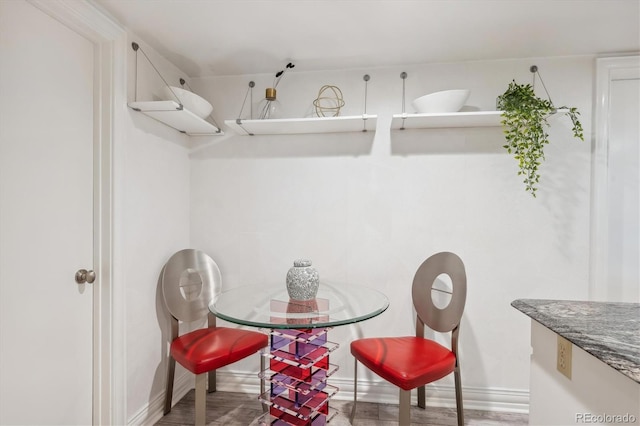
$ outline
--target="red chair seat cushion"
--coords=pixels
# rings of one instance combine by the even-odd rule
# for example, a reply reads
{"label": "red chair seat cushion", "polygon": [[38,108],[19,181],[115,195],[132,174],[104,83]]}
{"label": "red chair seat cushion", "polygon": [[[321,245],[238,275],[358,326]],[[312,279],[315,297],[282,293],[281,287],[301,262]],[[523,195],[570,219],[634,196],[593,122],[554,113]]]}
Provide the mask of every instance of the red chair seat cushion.
{"label": "red chair seat cushion", "polygon": [[368,338],[356,340],[351,343],[351,352],[353,356],[368,368],[389,382],[405,390],[410,390],[437,380],[449,374],[454,371],[456,362],[455,354],[445,347],[431,340],[415,337],[387,337],[383,338]]}
{"label": "red chair seat cushion", "polygon": [[200,329],[181,335],[172,342],[170,348],[171,354],[177,362],[194,374],[200,374],[214,370],[240,360],[256,352],[268,344],[268,339],[266,335],[258,332],[226,327],[214,327]]}

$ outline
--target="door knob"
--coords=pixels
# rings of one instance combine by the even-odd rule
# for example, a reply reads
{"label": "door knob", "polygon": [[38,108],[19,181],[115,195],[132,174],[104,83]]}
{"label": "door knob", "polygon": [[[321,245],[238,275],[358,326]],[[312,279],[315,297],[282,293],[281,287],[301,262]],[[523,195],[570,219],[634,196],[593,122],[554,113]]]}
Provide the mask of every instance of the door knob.
{"label": "door knob", "polygon": [[76,272],[75,276],[75,280],[78,284],[87,283],[92,283],[94,282],[96,277],[96,273],[92,270],[81,269]]}

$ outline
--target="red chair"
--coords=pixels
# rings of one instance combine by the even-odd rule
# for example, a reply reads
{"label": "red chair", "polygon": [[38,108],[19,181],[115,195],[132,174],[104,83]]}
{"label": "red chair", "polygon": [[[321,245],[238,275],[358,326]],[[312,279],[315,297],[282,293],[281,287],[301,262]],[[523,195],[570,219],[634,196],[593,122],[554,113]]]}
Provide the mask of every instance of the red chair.
{"label": "red chair", "polygon": [[[376,374],[400,388],[399,426],[409,425],[411,390],[418,387],[418,406],[425,409],[425,385],[454,372],[458,426],[462,426],[464,422],[459,359],[458,354],[458,338],[460,323],[466,300],[466,275],[463,262],[456,254],[448,252],[441,252],[429,257],[418,269],[413,280],[412,291],[413,304],[417,314],[416,329],[416,336],[400,337],[366,338],[356,340],[351,343],[351,352],[355,358],[354,399],[350,420],[353,425],[356,408],[357,396],[357,369],[359,361]],[[436,332],[451,333],[451,349],[445,347],[434,341],[424,337],[424,328],[425,324]],[[448,293],[451,297],[448,305],[441,310],[435,305],[432,296],[433,291]],[[439,274],[446,274],[452,279],[452,292],[433,287]]]}
{"label": "red chair", "polygon": [[[216,327],[216,317],[210,313],[208,306],[221,290],[221,275],[217,264],[203,252],[191,249],[185,249],[174,254],[165,265],[162,272],[161,285],[164,302],[172,317],[171,326],[171,342],[169,354],[164,414],[168,414],[172,407],[172,395],[176,361],[195,375],[195,425],[204,425],[206,414],[206,393],[208,377],[208,391],[213,392],[216,388],[216,369],[238,361],[255,353],[268,344],[268,339],[266,335],[258,332],[226,327]],[[179,322],[204,321],[204,317],[208,317],[208,327],[202,328],[179,335]]]}

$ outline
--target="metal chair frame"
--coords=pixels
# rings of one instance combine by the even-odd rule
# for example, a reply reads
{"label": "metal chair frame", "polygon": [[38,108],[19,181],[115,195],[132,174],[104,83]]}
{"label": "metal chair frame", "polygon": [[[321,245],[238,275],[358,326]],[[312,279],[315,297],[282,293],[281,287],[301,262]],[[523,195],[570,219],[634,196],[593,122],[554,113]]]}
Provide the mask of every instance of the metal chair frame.
{"label": "metal chair frame", "polygon": [[[221,273],[216,263],[204,252],[192,249],[184,249],[174,254],[167,262],[163,268],[161,282],[162,293],[165,304],[171,315],[171,325],[170,338],[172,343],[179,335],[179,323],[201,320],[207,317],[207,327],[216,328],[216,318],[209,310],[208,306],[221,291]],[[216,392],[216,370],[195,375],[195,425],[204,425],[206,421],[206,393]],[[171,412],[176,361],[168,350],[167,377],[164,410],[164,416]],[[264,370],[264,358],[260,356],[261,370]],[[261,393],[264,392],[265,383],[261,381]]]}
{"label": "metal chair frame", "polygon": [[[431,256],[422,263],[415,274],[412,286],[412,298],[414,307],[416,311],[416,337],[424,338],[425,325],[435,331],[443,333],[451,332],[451,351],[455,354],[456,361],[454,375],[456,399],[457,421],[459,426],[464,426],[464,420],[462,391],[458,345],[460,324],[466,301],[467,284],[465,268],[463,262],[456,254],[449,252],[440,252]],[[411,390],[406,390],[399,388],[399,426],[410,426],[410,410]],[[452,293],[432,287],[440,274],[446,274],[452,279]],[[452,294],[449,304],[441,309],[434,304],[432,294],[433,290]],[[354,422],[357,400],[357,376],[358,360],[355,358],[354,371],[354,401],[350,416],[350,424]],[[417,405],[422,409],[426,408],[426,385],[417,387]]]}

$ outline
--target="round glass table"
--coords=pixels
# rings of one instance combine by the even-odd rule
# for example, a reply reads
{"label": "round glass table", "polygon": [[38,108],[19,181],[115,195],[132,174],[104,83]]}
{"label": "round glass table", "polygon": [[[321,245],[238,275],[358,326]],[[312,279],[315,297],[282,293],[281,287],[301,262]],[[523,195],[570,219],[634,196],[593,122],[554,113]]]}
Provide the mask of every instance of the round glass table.
{"label": "round glass table", "polygon": [[379,291],[362,286],[321,282],[315,299],[304,301],[290,299],[284,285],[272,286],[242,286],[220,293],[208,308],[218,318],[237,324],[261,328],[270,335],[270,345],[261,353],[261,393],[259,400],[270,409],[256,422],[262,425],[325,425],[335,413],[329,409],[329,399],[338,392],[338,388],[327,384],[327,380],[339,367],[329,362],[329,356],[339,345],[327,339],[327,333],[332,327],[355,323],[372,318],[384,312],[390,306],[387,297]]}
{"label": "round glass table", "polygon": [[257,327],[285,329],[290,328],[312,328],[331,327],[359,322],[377,316],[386,310],[389,304],[387,297],[379,291],[363,286],[337,284],[322,282],[315,299],[308,301],[290,300],[284,285],[274,286],[243,286],[220,293],[210,306],[211,312],[219,318],[237,324]]}

